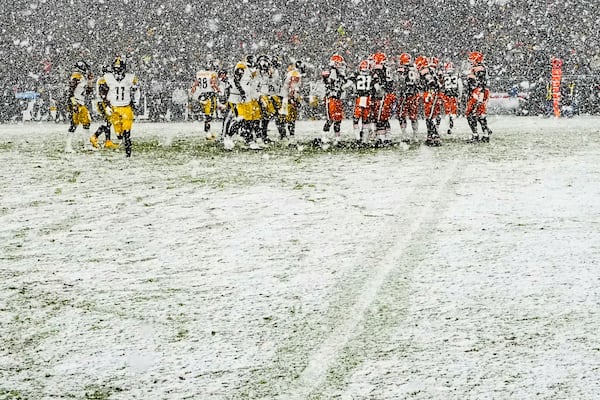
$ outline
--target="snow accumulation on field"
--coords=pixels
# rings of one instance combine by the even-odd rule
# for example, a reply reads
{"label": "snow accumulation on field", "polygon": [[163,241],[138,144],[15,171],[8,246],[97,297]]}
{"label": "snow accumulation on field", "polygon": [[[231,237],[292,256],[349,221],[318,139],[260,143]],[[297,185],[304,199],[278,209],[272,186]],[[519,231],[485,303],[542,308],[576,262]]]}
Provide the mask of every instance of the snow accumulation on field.
{"label": "snow accumulation on field", "polygon": [[[127,160],[120,151],[63,153],[66,125],[47,123],[0,125],[0,399],[463,399],[598,399],[600,387],[600,117],[583,116],[570,119],[501,116],[489,118],[493,134],[490,144],[465,144],[468,132],[464,117],[439,149],[418,145],[380,149],[339,149],[283,148],[228,152],[205,140],[199,123],[136,123],[133,132],[133,157]],[[298,138],[305,143],[320,135],[321,121],[299,121]],[[351,136],[351,121],[343,121],[344,137]],[[399,128],[394,120],[393,137],[398,140]]]}

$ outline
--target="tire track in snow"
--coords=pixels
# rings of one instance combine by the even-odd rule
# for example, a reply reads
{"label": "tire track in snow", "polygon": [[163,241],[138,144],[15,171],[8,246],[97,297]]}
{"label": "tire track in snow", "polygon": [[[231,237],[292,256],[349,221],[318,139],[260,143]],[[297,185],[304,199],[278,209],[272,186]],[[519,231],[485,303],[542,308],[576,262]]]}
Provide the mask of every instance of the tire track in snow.
{"label": "tire track in snow", "polygon": [[[423,229],[431,229],[431,224],[438,215],[432,215],[433,207],[446,192],[450,181],[457,171],[459,162],[455,160],[447,165],[440,166],[440,174],[436,175],[436,180],[425,190],[420,186],[414,186],[408,200],[418,197],[426,200],[408,227],[399,223],[391,223],[393,229],[385,234],[395,238],[393,247],[390,247],[380,263],[374,268],[372,278],[365,282],[356,301],[347,311],[347,318],[341,321],[337,327],[322,341],[321,346],[311,353],[306,367],[297,379],[291,384],[287,394],[279,396],[279,400],[306,400],[312,392],[324,383],[329,370],[348,343],[362,332],[360,325],[364,322],[365,317],[378,295],[387,278],[393,270],[403,264],[399,261],[406,251],[421,235]],[[433,155],[435,150],[422,146],[419,157],[414,161],[422,165],[439,165],[440,161],[435,161]],[[393,210],[392,215],[401,214],[407,203],[401,203]]]}

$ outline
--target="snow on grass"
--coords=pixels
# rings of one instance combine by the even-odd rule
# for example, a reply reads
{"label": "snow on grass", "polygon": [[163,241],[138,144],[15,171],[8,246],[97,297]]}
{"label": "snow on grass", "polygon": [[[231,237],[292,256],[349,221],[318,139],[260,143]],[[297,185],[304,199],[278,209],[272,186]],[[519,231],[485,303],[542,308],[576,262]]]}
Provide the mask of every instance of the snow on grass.
{"label": "snow on grass", "polygon": [[[261,152],[242,151],[226,152],[204,140],[199,124],[137,124],[134,128],[134,156],[128,160],[119,152],[62,154],[65,126],[50,124],[5,125],[0,127],[0,160],[2,164],[0,220],[0,398],[46,399],[51,397],[130,399],[162,398],[251,399],[295,398],[326,399],[594,398],[600,390],[599,292],[600,150],[599,118],[556,119],[499,117],[491,119],[492,143],[469,146],[461,141],[468,136],[464,119],[458,120],[457,135],[445,138],[442,148],[419,146],[378,150],[297,150],[279,147]],[[297,136],[306,141],[320,135],[320,122],[300,121]]]}

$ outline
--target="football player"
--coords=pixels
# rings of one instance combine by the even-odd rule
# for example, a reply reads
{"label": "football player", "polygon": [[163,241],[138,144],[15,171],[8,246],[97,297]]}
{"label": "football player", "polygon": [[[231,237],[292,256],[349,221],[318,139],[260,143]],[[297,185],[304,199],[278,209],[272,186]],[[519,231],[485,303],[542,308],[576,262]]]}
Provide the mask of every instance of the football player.
{"label": "football player", "polygon": [[255,140],[255,135],[258,131],[260,125],[261,111],[258,99],[257,82],[255,79],[256,74],[254,62],[254,56],[248,55],[245,59],[237,63],[234,69],[233,82],[230,92],[230,113],[226,120],[226,135],[224,139],[224,144],[226,148],[232,147],[232,142],[231,138],[237,129],[238,125],[240,135],[244,138],[249,148],[254,149],[261,149]]}
{"label": "football player", "polygon": [[[468,98],[465,111],[465,115],[472,134],[469,142],[474,143],[479,141],[484,142],[489,142],[491,131],[487,124],[487,107],[490,91],[488,85],[488,75],[486,66],[483,63],[484,58],[483,54],[477,51],[473,51],[469,55],[468,59],[472,66],[467,78],[467,88]],[[481,127],[483,133],[480,139],[477,127],[478,122]]]}
{"label": "football player", "polygon": [[100,144],[97,142],[100,135],[104,134],[105,136],[104,148],[111,149],[117,149],[119,145],[111,141],[111,135],[110,108],[106,98],[108,90],[107,86],[99,84],[104,80],[105,74],[111,71],[110,66],[104,66],[102,69],[102,74],[96,81],[96,108],[103,120],[103,121],[97,129],[95,133],[90,136],[89,140],[94,148],[100,148]]}
{"label": "football player", "polygon": [[122,57],[118,56],[114,61],[112,65],[112,71],[105,74],[99,84],[100,88],[100,93],[106,93],[103,99],[106,103],[106,111],[110,116],[110,121],[114,128],[117,138],[122,140],[124,144],[126,157],[131,157],[132,149],[131,134],[134,118],[134,108],[138,109],[141,95],[138,86],[138,80],[135,74],[127,72],[126,60]]}
{"label": "football player", "polygon": [[70,76],[68,94],[67,109],[70,119],[70,125],[68,129],[66,142],[65,151],[69,153],[73,152],[72,143],[72,138],[78,126],[82,124],[83,130],[83,146],[85,150],[94,150],[89,140],[90,136],[90,128],[91,120],[89,111],[86,105],[87,96],[93,92],[92,74],[89,66],[85,61],[81,60],[75,63],[73,72]]}
{"label": "football player", "polygon": [[344,94],[344,86],[347,80],[346,75],[346,63],[342,55],[335,54],[330,58],[328,68],[322,72],[322,78],[325,85],[326,92],[325,97],[326,121],[323,130],[324,134],[322,140],[325,143],[330,141],[329,132],[332,125],[334,132],[334,142],[339,140],[341,133],[341,122],[344,117],[342,98]]}
{"label": "football player", "polygon": [[454,120],[457,116],[458,104],[458,99],[461,94],[462,87],[461,82],[452,62],[448,62],[444,65],[444,69],[442,73],[442,91],[441,95],[443,100],[444,108],[444,112],[448,117],[449,122],[447,134],[452,134],[452,130],[454,126]]}
{"label": "football player", "polygon": [[353,129],[357,143],[365,144],[369,142],[370,127],[371,121],[371,99],[373,88],[373,78],[371,74],[371,63],[367,60],[362,60],[356,73],[349,77],[349,81],[353,83],[355,97],[353,117]]}
{"label": "football player", "polygon": [[387,57],[383,52],[378,52],[372,55],[373,62],[372,71],[373,86],[372,99],[372,119],[375,123],[375,129],[377,137],[377,146],[391,145],[390,128],[389,120],[392,114],[392,107],[396,100],[396,96],[394,92],[393,83],[386,65]]}
{"label": "football player", "polygon": [[204,131],[206,138],[211,140],[216,138],[216,135],[211,132],[211,123],[215,114],[217,106],[217,95],[219,91],[217,72],[212,68],[197,71],[196,78],[193,82],[189,93],[191,101],[190,107],[194,115],[200,117],[204,120]]}
{"label": "football player", "polygon": [[424,113],[427,129],[427,136],[425,144],[432,146],[441,146],[441,141],[436,122],[436,120],[441,110],[441,104],[439,96],[439,90],[440,88],[438,78],[435,69],[430,66],[430,62],[428,58],[420,55],[414,62],[417,68],[423,88],[423,95]]}
{"label": "football player", "polygon": [[[415,141],[418,131],[418,114],[421,100],[419,84],[419,75],[415,66],[412,62],[410,54],[406,53],[402,53],[399,57],[398,76],[399,74],[397,108],[397,113],[400,125],[402,136],[402,141],[407,142]],[[407,119],[411,120],[412,136],[410,139],[407,134]]]}
{"label": "football player", "polygon": [[261,108],[261,116],[260,127],[257,140],[265,144],[269,144],[271,140],[268,136],[268,126],[270,121],[275,115],[277,110],[273,101],[274,85],[282,85],[274,80],[276,74],[279,81],[279,75],[277,71],[271,67],[270,59],[265,55],[260,55],[257,60],[256,80],[259,93],[259,104]]}
{"label": "football player", "polygon": [[289,66],[280,92],[282,100],[278,118],[279,122],[278,127],[280,138],[284,140],[288,139],[294,145],[295,137],[295,127],[298,116],[298,110],[302,99],[300,91],[302,82],[302,77],[304,69],[304,63],[299,60]]}

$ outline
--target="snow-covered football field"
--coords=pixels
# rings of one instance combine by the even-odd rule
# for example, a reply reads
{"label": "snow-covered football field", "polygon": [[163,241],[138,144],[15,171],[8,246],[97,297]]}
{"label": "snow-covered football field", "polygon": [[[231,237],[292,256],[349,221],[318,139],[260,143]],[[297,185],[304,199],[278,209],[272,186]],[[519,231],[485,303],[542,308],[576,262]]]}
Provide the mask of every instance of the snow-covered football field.
{"label": "snow-covered football field", "polygon": [[[0,126],[0,399],[372,399],[600,399],[600,116],[565,119],[502,116],[489,118],[494,133],[490,144],[466,144],[466,120],[459,118],[457,132],[438,148],[417,146],[370,150],[277,149],[226,152],[204,139],[199,123],[137,123],[133,129],[134,157],[125,160],[122,152],[63,153],[65,124],[41,123]],[[303,121],[298,123],[298,137],[306,141],[320,135],[321,122]],[[394,120],[394,140],[400,130]],[[347,135],[351,122],[343,122]]]}

